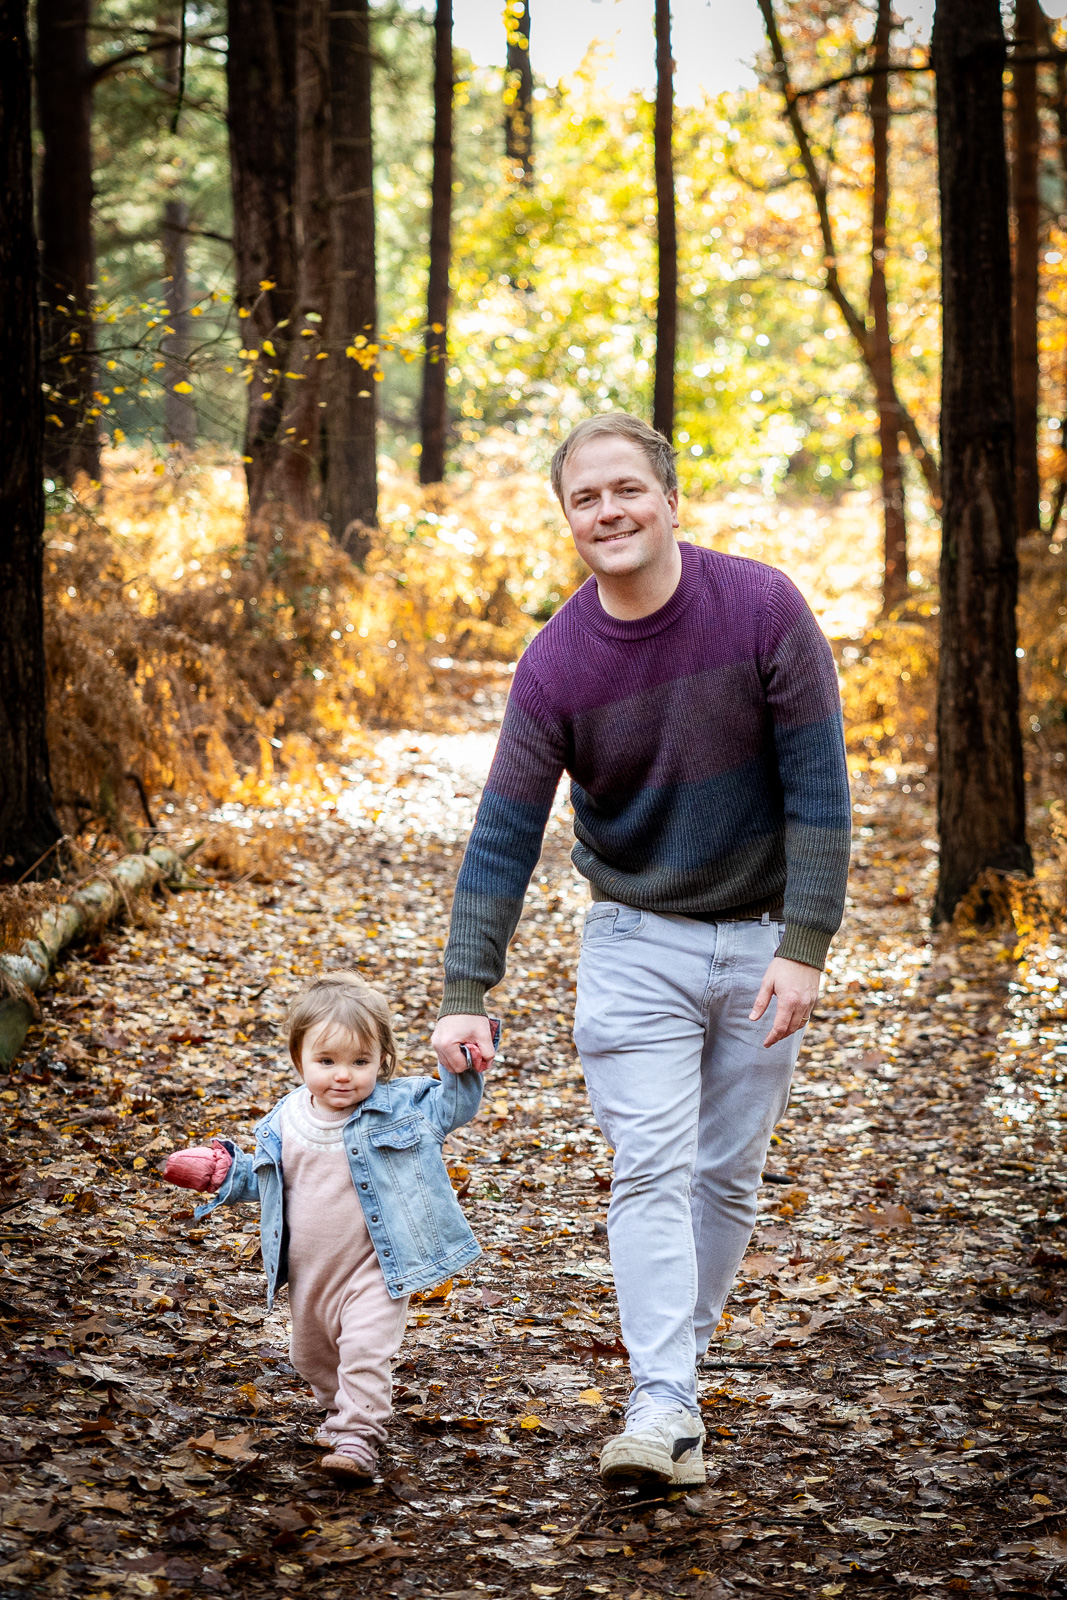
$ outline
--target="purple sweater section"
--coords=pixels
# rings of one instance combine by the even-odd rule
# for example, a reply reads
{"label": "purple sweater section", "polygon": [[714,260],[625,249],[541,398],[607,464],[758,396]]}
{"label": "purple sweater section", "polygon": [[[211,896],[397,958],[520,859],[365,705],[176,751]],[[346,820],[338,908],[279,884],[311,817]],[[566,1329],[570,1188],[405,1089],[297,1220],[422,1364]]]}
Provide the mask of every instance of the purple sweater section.
{"label": "purple sweater section", "polygon": [[781,955],[820,967],[843,911],[851,832],[850,806],[836,671],[831,651],[807,605],[791,581],[772,567],[681,543],[681,582],[664,608],[636,622],[619,621],[603,611],[594,579],[588,580],[539,633],[517,666],[497,749],[459,876],[445,961],[446,987],[442,1012],[480,1013],[486,989],[500,980],[560,775],[569,772],[575,821],[574,865],[589,879],[593,896],[656,912],[712,919],[785,913]]}

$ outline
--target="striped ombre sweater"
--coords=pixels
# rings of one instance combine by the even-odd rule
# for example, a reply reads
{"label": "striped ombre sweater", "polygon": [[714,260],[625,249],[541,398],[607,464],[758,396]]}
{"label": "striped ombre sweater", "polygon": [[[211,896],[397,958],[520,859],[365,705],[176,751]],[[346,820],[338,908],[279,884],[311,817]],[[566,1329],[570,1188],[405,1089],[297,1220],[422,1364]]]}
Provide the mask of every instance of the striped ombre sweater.
{"label": "striped ombre sweater", "polygon": [[547,623],[518,662],[496,752],[459,874],[445,959],[445,994],[441,1014],[483,1012],[485,990],[500,981],[560,775],[570,773],[576,842],[571,859],[591,884],[592,896],[651,911],[713,920],[783,912],[786,930],[778,954],[820,968],[842,915],[850,845],[850,802],[836,670],[830,649],[802,596],[784,574],[763,564],[681,543],[681,581],[666,606],[639,621],[617,621],[602,608],[594,579],[590,578]]}

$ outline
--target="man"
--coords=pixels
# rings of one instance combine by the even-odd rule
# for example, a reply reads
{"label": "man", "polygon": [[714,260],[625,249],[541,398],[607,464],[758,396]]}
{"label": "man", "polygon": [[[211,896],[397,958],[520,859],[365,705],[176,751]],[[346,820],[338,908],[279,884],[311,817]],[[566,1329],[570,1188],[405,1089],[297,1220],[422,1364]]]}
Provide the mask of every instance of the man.
{"label": "man", "polygon": [[579,423],[553,457],[553,482],[579,553],[593,574],[533,640],[518,665],[497,749],[457,883],[445,963],[445,998],[432,1042],[444,1067],[462,1071],[464,1044],[484,1063],[494,1055],[483,1005],[485,990],[500,981],[561,770],[571,774],[576,842],[572,859],[592,888],[577,978],[575,1036],[596,1118],[615,1155],[607,1233],[633,1384],[625,1430],[601,1451],[600,1472],[607,1483],[650,1478],[683,1485],[705,1481],[695,1365],[712,1335],[754,1226],[757,1192],[771,1132],[785,1110],[801,1037],[817,996],[826,950],[841,920],[850,844],[850,807],[837,681],[831,651],[802,598],[786,576],[767,566],[676,542],[678,494],[672,448],[636,417],[611,413]]}

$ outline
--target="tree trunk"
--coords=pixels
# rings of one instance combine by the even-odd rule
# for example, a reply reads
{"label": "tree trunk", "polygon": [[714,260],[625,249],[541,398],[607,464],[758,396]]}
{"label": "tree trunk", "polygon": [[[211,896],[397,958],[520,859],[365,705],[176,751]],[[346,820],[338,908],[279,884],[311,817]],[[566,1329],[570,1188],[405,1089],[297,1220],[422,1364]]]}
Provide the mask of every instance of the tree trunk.
{"label": "tree trunk", "polygon": [[[1014,289],[1014,351],[1017,530],[1021,537],[1040,528],[1040,483],[1037,440],[1039,383],[1038,338],[1039,237],[1040,227],[1038,183],[1040,132],[1038,105],[1038,67],[1034,61],[1013,65],[1014,113],[1013,193],[1015,220]],[[1016,0],[1014,38],[1016,55],[1034,55],[1039,48],[1040,10],[1038,0]]]}
{"label": "tree trunk", "polygon": [[294,221],[296,138],[294,65],[296,52],[295,12],[282,0],[229,0],[227,71],[228,114],[233,200],[236,292],[243,346],[259,351],[249,389],[244,452],[250,511],[254,516],[263,506],[267,485],[282,447],[283,374],[288,369],[296,280]]}
{"label": "tree trunk", "polygon": [[[827,180],[817,163],[801,112],[801,103],[792,83],[779,29],[773,0],[757,0],[764,21],[773,64],[773,82],[783,96],[785,115],[795,139],[807,183],[816,208],[823,251],[824,289],[837,307],[858,348],[876,389],[873,367],[873,343],[864,318],[850,300],[842,284],[830,211]],[[894,387],[894,399],[899,426],[922,473],[935,509],[941,504],[941,485],[938,465],[906,406],[902,402]]]}
{"label": "tree trunk", "polygon": [[[878,408],[884,536],[883,614],[889,614],[906,600],[908,591],[907,531],[903,475],[899,441],[900,419],[893,371],[893,352],[886,278],[888,204],[889,200],[889,73],[885,70],[872,76],[869,92],[873,166],[869,308],[872,371]],[[874,66],[883,66],[889,63],[893,19],[892,0],[878,0],[877,22],[873,43]]]}
{"label": "tree trunk", "polygon": [[445,448],[448,425],[447,390],[449,283],[451,240],[454,72],[452,37],[452,0],[438,0],[435,22],[434,75],[434,103],[435,113],[430,233],[430,254],[421,418],[420,484],[441,483],[445,474]]}
{"label": "tree trunk", "polygon": [[673,82],[674,64],[671,51],[671,23],[670,0],[655,0],[655,27],[657,83],[655,109],[654,156],[657,210],[657,260],[658,264],[656,342],[653,406],[653,426],[669,440],[673,439],[675,376],[677,329],[677,251],[673,145]]}
{"label": "tree trunk", "polygon": [[280,447],[275,453],[266,478],[265,494],[307,521],[320,513],[319,480],[322,374],[329,328],[333,265],[330,86],[329,69],[329,14],[322,0],[296,0],[296,121],[295,241],[297,264],[297,293],[290,335],[288,367],[283,377],[284,397]]}
{"label": "tree trunk", "polygon": [[176,386],[188,382],[192,327],[189,311],[189,292],[187,270],[187,243],[189,212],[187,204],[180,199],[169,199],[164,206],[163,248],[168,326],[175,331],[165,337],[162,348],[167,361],[164,409],[164,434],[166,442],[193,449],[196,442],[196,411],[188,395],[176,391]]}
{"label": "tree trunk", "polygon": [[1025,800],[1019,716],[1015,612],[1018,575],[1015,539],[1010,242],[1002,96],[1005,45],[998,0],[937,0],[932,47],[937,87],[944,324],[941,425],[943,490],[938,715],[940,872],[932,919],[946,920],[983,869],[1032,871],[1025,830]]}
{"label": "tree trunk", "polygon": [[[330,357],[326,377],[326,504],[331,536],[361,563],[370,548],[370,530],[377,526],[376,398],[374,377],[377,318],[372,123],[372,64],[368,0],[332,0],[329,45],[332,127],[333,220],[335,273],[331,309]],[[349,347],[365,351],[365,364],[344,354]]]}
{"label": "tree trunk", "polygon": [[505,98],[505,146],[507,158],[520,170],[522,183],[529,186],[533,180],[533,77],[529,50],[530,32],[530,0],[507,0],[505,7],[505,23],[507,31],[507,68]]}
{"label": "tree trunk", "polygon": [[91,286],[93,281],[91,108],[93,83],[88,52],[89,0],[39,0],[37,11],[36,89],[38,119],[43,143],[39,190],[41,292],[44,304],[44,379],[48,392],[44,461],[46,472],[71,484],[83,472],[96,481],[100,476],[100,449],[98,421],[92,416],[95,373]]}
{"label": "tree trunk", "polygon": [[31,115],[31,70],[25,0],[0,0],[0,244],[0,880],[18,879],[62,836],[52,802],[46,734],[43,617],[43,419],[38,301],[38,256],[34,223]]}

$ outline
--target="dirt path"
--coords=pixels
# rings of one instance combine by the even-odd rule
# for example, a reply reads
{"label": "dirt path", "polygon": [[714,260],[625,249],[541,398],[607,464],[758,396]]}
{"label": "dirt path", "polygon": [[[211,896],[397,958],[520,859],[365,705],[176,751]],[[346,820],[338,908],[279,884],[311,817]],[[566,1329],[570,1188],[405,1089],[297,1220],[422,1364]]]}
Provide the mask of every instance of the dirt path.
{"label": "dirt path", "polygon": [[69,962],[1,1102],[6,1128],[1,1175],[15,1207],[3,1215],[0,1315],[8,1351],[0,1383],[4,1421],[0,1596],[302,1595],[658,1595],[1067,1592],[1067,1473],[1064,1469],[1064,1157],[1058,1110],[1065,1036],[1053,947],[1025,973],[987,941],[932,952],[918,916],[934,859],[922,843],[931,822],[889,788],[858,819],[855,897],[770,1164],[757,1234],[702,1388],[712,1449],[708,1491],[659,1501],[602,1494],[592,1466],[600,1440],[616,1428],[627,1388],[603,1230],[610,1162],[588,1110],[568,1029],[584,890],[569,864],[566,814],[557,812],[497,1008],[507,1024],[504,1052],[478,1121],[451,1141],[452,1167],[485,1252],[467,1278],[416,1304],[397,1375],[397,1412],[380,1485],[344,1495],[316,1476],[309,1400],[286,1359],[285,1307],[264,1317],[253,1214],[229,1210],[207,1229],[152,1174],[169,1148],[225,1130],[249,1144],[253,1121],[291,1082],[277,1028],[289,992],[319,964],[354,963],[395,996],[407,1069],[426,1070],[450,891],[493,740],[488,722],[469,735],[400,736],[382,744],[383,766],[354,778],[332,815],[269,819],[301,835],[273,885],[245,882],[171,901],[155,926],[125,930]]}

